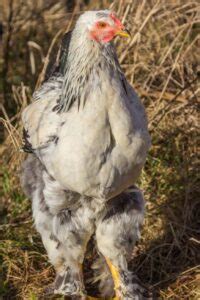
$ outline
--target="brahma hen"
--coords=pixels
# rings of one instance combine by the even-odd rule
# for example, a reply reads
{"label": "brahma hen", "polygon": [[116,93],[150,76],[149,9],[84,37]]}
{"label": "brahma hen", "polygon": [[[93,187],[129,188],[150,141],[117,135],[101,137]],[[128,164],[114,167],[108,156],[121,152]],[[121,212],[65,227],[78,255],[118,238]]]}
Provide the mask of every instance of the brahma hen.
{"label": "brahma hen", "polygon": [[[139,238],[140,226],[143,220],[144,210],[144,203],[142,194],[139,189],[133,186],[138,177],[145,162],[147,152],[150,146],[150,140],[144,108],[132,87],[128,83],[120,66],[112,41],[115,36],[129,36],[128,32],[114,13],[107,10],[102,11],[89,11],[82,14],[77,21],[73,30],[64,36],[58,62],[51,75],[33,95],[33,101],[24,111],[22,116],[24,129],[24,151],[31,152],[23,165],[22,183],[27,194],[32,200],[33,216],[37,230],[40,234],[49,258],[57,273],[53,288],[53,293],[71,296],[87,297],[84,286],[82,270],[82,266],[88,241],[94,235],[98,251],[104,258],[113,280],[116,299],[144,299],[143,290],[133,275],[128,269],[127,262],[131,255],[135,242]],[[102,290],[101,296],[113,296]]]}

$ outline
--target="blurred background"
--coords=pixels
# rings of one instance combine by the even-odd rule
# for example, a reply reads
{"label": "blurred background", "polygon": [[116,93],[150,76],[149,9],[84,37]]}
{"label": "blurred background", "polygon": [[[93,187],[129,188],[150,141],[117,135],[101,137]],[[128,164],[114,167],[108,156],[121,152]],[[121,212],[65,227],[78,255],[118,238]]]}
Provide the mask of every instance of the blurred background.
{"label": "blurred background", "polygon": [[[38,295],[42,294],[43,288],[53,281],[53,270],[48,261],[39,236],[34,229],[32,221],[30,201],[24,196],[19,183],[20,165],[25,155],[20,151],[22,131],[20,118],[22,109],[31,101],[31,94],[44,77],[48,63],[56,54],[62,34],[72,28],[79,14],[86,10],[112,8],[131,31],[133,37],[129,40],[115,40],[120,63],[127,77],[141,98],[146,108],[149,121],[149,128],[152,138],[152,145],[145,168],[138,184],[143,189],[146,201],[146,217],[141,240],[134,251],[131,266],[143,282],[157,291],[159,299],[200,299],[200,206],[198,176],[197,144],[198,122],[197,114],[200,97],[200,2],[196,0],[192,1],[176,0],[171,1],[157,0],[117,0],[113,1],[103,0],[56,0],[1,0],[0,9],[0,163],[0,299],[41,299]],[[95,293],[95,287],[89,286],[90,294]]]}

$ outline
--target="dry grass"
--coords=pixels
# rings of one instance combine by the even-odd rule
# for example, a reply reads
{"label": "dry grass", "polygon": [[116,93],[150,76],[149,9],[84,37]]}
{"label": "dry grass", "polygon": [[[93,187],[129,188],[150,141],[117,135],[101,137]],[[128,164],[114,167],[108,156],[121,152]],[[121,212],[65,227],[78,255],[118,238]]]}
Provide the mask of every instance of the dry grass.
{"label": "dry grass", "polygon": [[[198,127],[197,110],[198,98],[200,94],[199,70],[200,54],[200,1],[186,1],[182,0],[166,1],[145,0],[135,1],[116,0],[112,6],[131,30],[133,39],[125,42],[121,40],[116,41],[121,64],[128,78],[139,94],[146,107],[153,144],[144,170],[140,179],[140,185],[144,190],[147,206],[146,219],[141,240],[134,254],[132,265],[142,280],[158,291],[160,299],[200,299],[200,207],[197,168],[197,133]],[[30,203],[23,195],[18,181],[19,165],[24,155],[19,151],[21,143],[20,113],[30,100],[30,96],[37,81],[37,77],[45,60],[45,54],[48,53],[47,60],[55,50],[62,32],[73,25],[73,20],[81,11],[91,8],[107,8],[111,2],[104,0],[86,4],[78,0],[72,14],[67,10],[65,1],[23,0],[3,1],[2,17],[4,26],[2,57],[0,63],[2,70],[2,78],[0,84],[0,95],[2,115],[1,119],[5,129],[1,131],[2,143],[0,147],[1,176],[0,191],[1,198],[0,207],[1,222],[0,227],[0,298],[7,299],[37,299],[44,286],[52,281],[53,271],[47,260],[40,238],[32,226]],[[52,48],[47,52],[52,41]]]}

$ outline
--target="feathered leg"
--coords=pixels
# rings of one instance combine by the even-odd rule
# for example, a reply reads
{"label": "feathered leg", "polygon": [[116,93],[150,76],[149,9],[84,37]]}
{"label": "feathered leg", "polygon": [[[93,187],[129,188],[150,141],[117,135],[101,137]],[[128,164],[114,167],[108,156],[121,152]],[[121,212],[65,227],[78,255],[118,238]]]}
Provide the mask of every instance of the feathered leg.
{"label": "feathered leg", "polygon": [[96,237],[97,241],[97,246],[100,252],[104,257],[110,270],[114,283],[114,287],[116,296],[115,299],[125,300],[132,299],[151,299],[145,296],[145,291],[139,283],[137,278],[128,270],[127,263],[131,256],[135,243],[138,239],[140,234],[140,226],[143,220],[144,212],[144,202],[142,194],[138,189],[134,189],[134,190],[123,193],[108,201],[106,208],[97,223]]}
{"label": "feathered leg", "polygon": [[63,210],[56,215],[53,221],[53,233],[59,241],[65,250],[65,261],[62,267],[58,272],[58,276],[56,280],[55,289],[55,293],[59,294],[68,295],[77,295],[81,296],[86,295],[84,288],[82,274],[82,265],[87,244],[88,241],[94,231],[94,221],[91,212],[87,207],[83,205],[74,211]]}
{"label": "feathered leg", "polygon": [[[23,166],[22,184],[27,195],[32,198],[32,204],[33,216],[36,228],[40,234],[44,245],[47,251],[49,259],[55,268],[57,274],[54,284],[51,289],[52,293],[73,296],[83,296],[85,292],[82,275],[82,264],[87,243],[91,235],[94,231],[94,216],[92,212],[87,206],[87,202],[78,195],[73,195],[67,194],[58,183],[48,174],[39,161],[39,160],[30,155]],[[77,208],[70,210],[65,207],[70,207],[70,201],[74,203],[79,203]]]}

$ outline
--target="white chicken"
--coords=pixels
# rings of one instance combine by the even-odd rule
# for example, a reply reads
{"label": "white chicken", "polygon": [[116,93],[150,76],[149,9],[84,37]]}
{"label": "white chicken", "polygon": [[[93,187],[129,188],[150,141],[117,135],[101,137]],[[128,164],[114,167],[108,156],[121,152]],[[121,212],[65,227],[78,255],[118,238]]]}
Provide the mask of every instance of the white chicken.
{"label": "white chicken", "polygon": [[[144,165],[147,153],[150,146],[150,140],[144,108],[133,89],[127,81],[120,67],[112,41],[116,35],[125,37],[129,35],[124,26],[113,12],[106,10],[102,11],[89,11],[82,14],[77,21],[74,29],[64,37],[59,58],[59,63],[51,76],[33,95],[33,101],[24,111],[22,117],[24,129],[24,150],[31,152],[23,165],[23,172],[22,183],[26,192],[32,199],[33,215],[36,227],[41,236],[51,262],[55,267],[57,274],[53,288],[55,294],[82,296],[86,295],[81,266],[83,262],[87,244],[92,235],[95,235],[98,250],[105,259],[113,278],[115,294],[118,299],[145,299],[141,288],[134,280],[134,276],[128,271],[127,261],[139,236],[140,225],[143,219],[144,209],[144,201],[141,193],[137,188],[129,189],[135,183]],[[102,291],[101,296],[113,296]]]}

